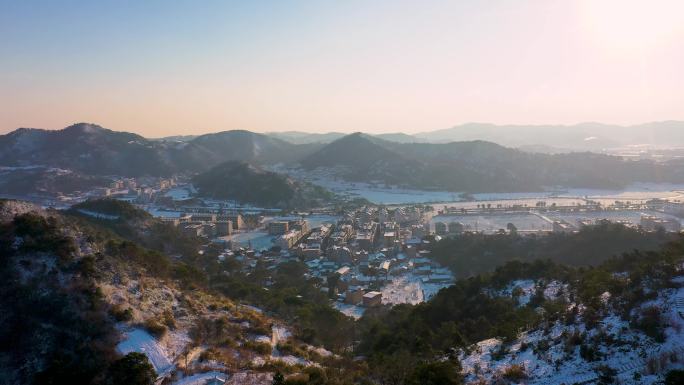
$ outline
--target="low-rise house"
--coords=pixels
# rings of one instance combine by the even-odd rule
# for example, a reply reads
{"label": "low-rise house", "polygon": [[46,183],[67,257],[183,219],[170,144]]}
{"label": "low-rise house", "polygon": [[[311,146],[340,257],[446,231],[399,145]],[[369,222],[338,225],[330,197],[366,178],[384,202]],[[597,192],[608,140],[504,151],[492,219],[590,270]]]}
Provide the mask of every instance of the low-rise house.
{"label": "low-rise house", "polygon": [[353,305],[357,305],[363,302],[364,298],[365,291],[360,287],[356,286],[350,286],[347,290],[345,294],[345,303]]}
{"label": "low-rise house", "polygon": [[656,216],[642,215],[640,221],[640,226],[646,231],[657,231],[658,229],[662,229],[669,232],[681,232],[681,222],[678,220],[670,218],[660,218]]}
{"label": "low-rise house", "polygon": [[365,293],[362,298],[363,298],[363,305],[366,307],[376,307],[381,305],[382,303],[382,293],[377,291],[370,291],[372,292]]}

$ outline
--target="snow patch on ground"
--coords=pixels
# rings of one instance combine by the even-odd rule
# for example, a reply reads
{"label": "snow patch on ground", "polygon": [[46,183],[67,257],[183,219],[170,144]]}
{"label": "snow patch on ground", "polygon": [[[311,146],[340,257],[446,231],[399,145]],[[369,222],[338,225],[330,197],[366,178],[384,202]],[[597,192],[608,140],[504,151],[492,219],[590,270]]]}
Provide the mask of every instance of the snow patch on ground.
{"label": "snow patch on ground", "polygon": [[169,359],[165,350],[154,337],[144,330],[136,328],[124,331],[124,340],[117,345],[117,350],[123,355],[134,352],[144,353],[148,358],[156,371],[160,375],[170,372],[175,367]]}
{"label": "snow patch on ground", "polygon": [[118,220],[120,216],[116,215],[110,215],[97,212],[83,209],[78,209],[77,211],[82,214],[99,219],[112,220]]}
{"label": "snow patch on ground", "polygon": [[365,308],[358,306],[344,303],[336,300],[333,304],[333,307],[345,315],[353,318],[356,320],[360,319],[363,315],[365,311]]}
{"label": "snow patch on ground", "polygon": [[172,383],[172,385],[205,385],[209,381],[214,379],[218,379],[227,380],[227,375],[221,372],[215,371],[207,372],[185,377],[179,380]]}
{"label": "snow patch on ground", "polygon": [[550,281],[548,284],[543,282],[537,282],[533,280],[514,280],[502,290],[492,294],[499,296],[512,297],[515,291],[519,294],[517,298],[519,307],[527,305],[536,293],[538,289],[542,289],[545,299],[554,300],[558,298],[561,294],[567,293],[567,285],[555,280]]}
{"label": "snow patch on ground", "polygon": [[[652,384],[663,377],[649,373],[648,367],[656,362],[669,368],[682,367],[681,358],[679,363],[672,363],[669,359],[674,355],[680,357],[684,356],[684,315],[679,313],[684,306],[684,288],[663,290],[656,300],[643,303],[642,307],[656,305],[661,309],[663,319],[670,326],[665,329],[666,341],[659,344],[638,330],[631,328],[629,322],[622,320],[617,314],[609,314],[602,319],[599,326],[590,330],[582,323],[566,325],[558,321],[547,328],[521,333],[516,341],[505,347],[500,340],[490,339],[482,341],[459,353],[459,358],[467,381],[476,381],[482,379],[489,382],[501,376],[502,372],[511,365],[519,365],[523,367],[528,376],[525,384],[555,384],[592,383],[598,379],[596,370],[599,365],[605,365],[616,370],[618,379],[624,383]],[[579,353],[580,345],[566,345],[566,336],[586,332],[585,341],[600,334],[605,335],[616,342],[599,344],[599,353],[603,356],[599,360],[590,362],[583,359]],[[515,287],[520,287],[529,292],[534,283],[530,281],[515,281],[505,290],[511,290]],[[641,381],[634,380],[635,373],[641,374]]]}

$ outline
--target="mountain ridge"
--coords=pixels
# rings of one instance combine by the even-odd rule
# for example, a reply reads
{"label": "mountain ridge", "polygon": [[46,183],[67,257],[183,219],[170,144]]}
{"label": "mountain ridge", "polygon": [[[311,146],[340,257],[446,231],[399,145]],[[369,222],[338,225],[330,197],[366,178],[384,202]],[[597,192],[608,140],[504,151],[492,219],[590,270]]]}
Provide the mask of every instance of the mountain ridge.
{"label": "mountain ridge", "polygon": [[660,162],[645,160],[626,161],[618,157],[590,152],[547,154],[526,152],[484,140],[476,140],[440,143],[399,143],[359,132],[341,137],[330,143],[293,144],[284,140],[245,130],[225,131],[202,135],[187,141],[150,140],[136,134],[109,130],[98,125],[81,123],[60,130],[20,129],[0,137],[0,165],[9,167],[42,165],[75,171],[87,175],[151,176],[192,175],[205,172],[222,163],[231,161],[244,162],[258,166],[282,165],[309,170],[320,168],[336,169],[334,174],[350,181],[375,182],[420,189],[435,189],[464,192],[511,192],[540,191],[549,186],[589,188],[621,188],[632,182],[684,182],[684,175],[678,161]]}

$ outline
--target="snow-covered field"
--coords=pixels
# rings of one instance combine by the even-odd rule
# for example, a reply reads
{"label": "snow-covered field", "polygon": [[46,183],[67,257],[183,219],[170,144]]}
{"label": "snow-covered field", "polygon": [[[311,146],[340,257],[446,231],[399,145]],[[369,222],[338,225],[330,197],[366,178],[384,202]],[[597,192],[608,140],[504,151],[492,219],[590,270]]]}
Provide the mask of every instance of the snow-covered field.
{"label": "snow-covered field", "polygon": [[395,277],[392,282],[382,288],[382,304],[400,304],[405,303],[414,305],[428,300],[442,288],[449,286],[445,284],[424,283],[419,276],[409,274]]}
{"label": "snow-covered field", "polygon": [[139,328],[133,328],[123,332],[124,340],[117,345],[117,350],[123,355],[134,352],[144,353],[148,358],[156,371],[160,375],[170,372],[174,367],[169,358],[165,350],[154,337],[144,330]]}
{"label": "snow-covered field", "polygon": [[434,223],[439,222],[449,223],[453,221],[463,223],[466,230],[475,231],[483,231],[487,233],[493,233],[501,229],[506,229],[508,223],[513,223],[518,230],[525,231],[540,231],[538,230],[548,231],[552,229],[552,224],[539,217],[532,214],[524,213],[519,213],[515,214],[498,214],[476,215],[440,215],[436,216],[431,219],[431,227],[434,231]]}
{"label": "snow-covered field", "polygon": [[[529,201],[552,198],[581,201],[586,198],[599,201],[604,204],[611,203],[617,200],[640,202],[655,198],[666,199],[684,199],[684,184],[656,183],[634,183],[621,190],[599,189],[564,189],[550,188],[546,191],[505,193],[483,193],[471,194],[478,201],[501,201],[505,202],[518,201]],[[385,186],[381,184],[359,183],[349,182],[322,174],[312,177],[308,175],[300,176],[311,182],[344,196],[364,198],[376,204],[396,205],[417,203],[458,202],[461,192],[437,191],[431,191],[401,188],[394,186]]]}
{"label": "snow-covered field", "polygon": [[[475,231],[483,231],[487,233],[493,233],[501,229],[506,229],[508,223],[513,223],[519,231],[552,231],[552,224],[554,220],[565,221],[573,225],[578,225],[578,221],[583,220],[595,221],[605,219],[615,222],[625,221],[638,226],[642,215],[649,215],[677,220],[681,220],[673,216],[650,210],[612,210],[610,211],[558,212],[549,212],[539,213],[535,212],[525,213],[499,213],[475,215],[438,215],[431,218],[431,227],[434,231],[434,223],[439,222],[449,223],[453,221],[463,223],[466,230]],[[475,204],[471,203],[469,207],[475,208]]]}
{"label": "snow-covered field", "polygon": [[209,380],[218,379],[225,380],[229,377],[227,375],[221,372],[215,371],[200,373],[185,377],[179,380],[172,383],[174,385],[205,385]]}
{"label": "snow-covered field", "polygon": [[347,316],[351,317],[355,319],[358,319],[362,317],[364,312],[365,312],[365,308],[358,306],[344,303],[339,301],[333,302],[333,307],[339,311]]}
{"label": "snow-covered field", "polygon": [[258,230],[260,231],[247,231],[235,233],[229,237],[234,243],[235,241],[236,246],[247,247],[251,246],[254,250],[258,250],[269,249],[274,246],[273,240],[275,237],[271,235],[264,231]]}
{"label": "snow-covered field", "polygon": [[119,219],[119,215],[109,215],[101,213],[83,209],[78,209],[77,211],[82,214],[93,217],[98,219],[111,220],[115,220]]}

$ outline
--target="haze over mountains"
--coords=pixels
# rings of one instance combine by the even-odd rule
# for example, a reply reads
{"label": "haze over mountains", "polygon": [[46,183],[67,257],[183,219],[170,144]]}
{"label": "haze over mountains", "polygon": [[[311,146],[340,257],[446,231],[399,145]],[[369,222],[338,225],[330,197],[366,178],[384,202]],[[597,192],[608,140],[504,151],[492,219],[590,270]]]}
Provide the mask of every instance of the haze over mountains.
{"label": "haze over mountains", "polygon": [[[559,151],[594,151],[610,148],[630,146],[646,146],[671,148],[684,146],[684,121],[662,121],[626,126],[589,122],[572,125],[498,125],[486,123],[468,123],[440,130],[422,132],[411,135],[403,133],[380,134],[375,136],[379,138],[402,143],[420,142],[437,143],[477,140],[490,141],[508,147],[537,148],[547,148]],[[338,132],[319,134],[292,131],[268,134],[295,143],[329,142],[346,135]]]}
{"label": "haze over mountains", "polygon": [[[473,192],[536,191],[549,186],[609,188],[619,188],[633,182],[683,182],[684,178],[680,162],[626,161],[618,157],[592,153],[545,154],[524,151],[481,140],[469,140],[475,137],[496,137],[512,146],[518,144],[559,145],[581,149],[580,137],[586,145],[637,142],[664,145],[668,137],[670,147],[684,142],[684,131],[678,132],[679,122],[663,122],[639,128],[624,128],[625,135],[617,136],[618,128],[604,125],[582,125],[571,128],[533,126],[527,127],[463,126],[422,135],[440,143],[409,142],[409,135],[369,135],[357,133],[334,138],[337,134],[310,134],[307,139],[298,133],[294,143],[282,139],[284,134],[270,135],[241,130],[212,133],[190,138],[148,139],[133,133],[112,131],[93,124],[79,123],[57,131],[22,128],[0,137],[0,165],[14,167],[39,165],[66,169],[88,175],[163,176],[201,173],[224,162],[235,161],[264,166],[283,165],[289,168],[328,169],[331,174],[351,181],[374,182],[415,188]],[[454,141],[447,138],[464,138],[468,141]]]}

